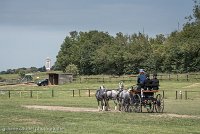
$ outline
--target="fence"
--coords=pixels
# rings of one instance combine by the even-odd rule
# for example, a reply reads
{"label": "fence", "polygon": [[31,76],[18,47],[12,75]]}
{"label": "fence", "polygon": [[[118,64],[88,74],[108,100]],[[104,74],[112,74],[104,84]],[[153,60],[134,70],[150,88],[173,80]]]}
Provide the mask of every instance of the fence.
{"label": "fence", "polygon": [[[126,81],[131,82],[136,82],[137,78],[137,75],[127,75],[123,76],[112,76],[108,77],[104,76],[94,77],[90,76],[86,77],[88,76],[78,78],[74,78],[74,82],[84,83],[85,82],[95,82],[100,83],[113,82],[117,82],[121,81],[126,82]],[[200,74],[158,74],[158,79],[162,81],[163,80],[167,80],[184,81],[191,81],[196,80],[196,81],[200,80]]]}
{"label": "fence", "polygon": [[[84,76],[78,77],[73,79],[73,82],[81,83],[88,82],[104,83],[117,82],[121,81],[126,82],[136,82],[137,78],[137,75],[132,75],[114,76],[109,76],[103,75],[101,76]],[[187,74],[158,74],[158,79],[162,81],[163,80],[167,80],[184,81],[196,81],[200,80],[200,74],[193,74],[189,73]],[[16,79],[9,79],[11,80],[0,81],[0,86],[11,85],[13,85],[21,83],[21,81]]]}
{"label": "fence", "polygon": [[[95,95],[96,89],[73,89],[69,90],[0,90],[0,99],[3,98],[14,98],[17,96],[21,98],[35,98],[39,99],[40,98],[51,98],[58,97],[58,96],[62,98],[67,97],[94,97]],[[177,100],[180,99],[186,99],[184,100],[191,99],[200,98],[200,91],[168,91],[160,90],[159,93],[162,94],[163,98],[167,99],[169,98],[173,98]]]}
{"label": "fence", "polygon": [[[38,100],[39,96],[39,94],[44,97],[48,97],[46,98],[53,97],[51,98],[55,97],[55,94],[60,92],[62,94],[67,94],[65,95],[74,97],[76,96],[80,97],[85,96],[90,97],[95,94],[91,91],[96,91],[96,89],[79,89],[77,90],[0,90],[0,99],[3,96],[8,96],[6,97],[11,98],[12,96],[16,97],[18,93],[21,99],[24,93],[25,98],[26,97],[29,96],[29,98],[33,98],[34,94],[33,96],[34,93]],[[81,90],[83,92],[84,90],[84,93],[87,92],[87,95],[82,93],[81,94]],[[41,95],[41,91],[44,94],[46,95]]]}
{"label": "fence", "polygon": [[185,100],[189,99],[200,98],[200,91],[176,91],[175,94],[175,99],[185,99]]}

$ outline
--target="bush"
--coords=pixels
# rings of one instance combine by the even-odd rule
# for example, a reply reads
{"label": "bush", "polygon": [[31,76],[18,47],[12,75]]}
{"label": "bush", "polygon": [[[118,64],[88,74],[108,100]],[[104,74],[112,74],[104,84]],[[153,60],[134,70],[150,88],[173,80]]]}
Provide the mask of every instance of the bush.
{"label": "bush", "polygon": [[77,66],[73,64],[70,64],[66,67],[65,72],[67,73],[71,73],[76,76],[77,75],[79,74],[79,71]]}

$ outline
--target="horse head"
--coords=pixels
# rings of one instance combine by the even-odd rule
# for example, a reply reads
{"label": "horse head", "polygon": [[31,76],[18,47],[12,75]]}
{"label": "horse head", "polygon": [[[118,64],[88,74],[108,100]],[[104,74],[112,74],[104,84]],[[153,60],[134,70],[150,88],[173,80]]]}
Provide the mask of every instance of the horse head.
{"label": "horse head", "polygon": [[124,86],[124,85],[122,81],[120,82],[119,83],[119,88],[122,88],[123,90]]}

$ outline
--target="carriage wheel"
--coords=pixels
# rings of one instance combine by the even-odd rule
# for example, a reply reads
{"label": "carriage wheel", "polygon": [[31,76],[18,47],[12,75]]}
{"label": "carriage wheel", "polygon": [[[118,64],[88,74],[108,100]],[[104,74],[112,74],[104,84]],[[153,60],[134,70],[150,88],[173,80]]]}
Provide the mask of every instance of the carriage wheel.
{"label": "carriage wheel", "polygon": [[148,102],[146,106],[147,112],[152,113],[154,110],[154,102],[152,100],[148,100]]}
{"label": "carriage wheel", "polygon": [[137,94],[136,93],[133,97],[132,102],[132,106],[131,104],[132,110],[133,111],[138,112],[142,112],[142,110],[141,97]]}
{"label": "carriage wheel", "polygon": [[164,100],[161,94],[159,94],[156,96],[156,100],[155,109],[157,113],[162,113],[164,109]]}

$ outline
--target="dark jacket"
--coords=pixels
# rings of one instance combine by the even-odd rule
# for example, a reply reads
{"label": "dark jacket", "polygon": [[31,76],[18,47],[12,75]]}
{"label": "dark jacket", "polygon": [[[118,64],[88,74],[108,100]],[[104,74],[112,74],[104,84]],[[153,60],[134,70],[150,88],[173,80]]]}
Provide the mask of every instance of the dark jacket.
{"label": "dark jacket", "polygon": [[152,86],[152,81],[148,78],[146,78],[144,82],[144,90],[151,90]]}
{"label": "dark jacket", "polygon": [[154,90],[158,90],[159,88],[159,80],[156,78],[154,78],[150,81],[152,81],[152,89]]}

